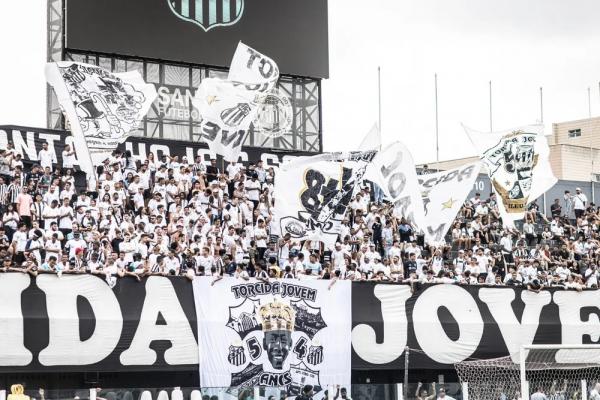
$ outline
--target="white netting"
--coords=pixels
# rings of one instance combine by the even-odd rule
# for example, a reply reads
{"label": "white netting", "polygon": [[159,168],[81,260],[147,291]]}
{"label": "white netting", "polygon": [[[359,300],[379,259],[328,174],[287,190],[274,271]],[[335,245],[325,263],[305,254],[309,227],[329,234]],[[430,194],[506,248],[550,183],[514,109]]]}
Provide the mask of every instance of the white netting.
{"label": "white netting", "polygon": [[[587,388],[587,399],[592,400],[600,400],[600,352],[600,346],[591,346],[587,348],[572,348],[566,347],[560,348],[530,349],[525,352],[525,373],[529,388],[529,399],[535,392],[541,392],[550,400],[561,400],[582,399],[582,380],[584,380]],[[513,362],[509,356],[500,358],[484,360],[469,360],[454,365],[461,383],[468,383],[469,400],[507,400],[524,398],[521,393],[520,364]]]}

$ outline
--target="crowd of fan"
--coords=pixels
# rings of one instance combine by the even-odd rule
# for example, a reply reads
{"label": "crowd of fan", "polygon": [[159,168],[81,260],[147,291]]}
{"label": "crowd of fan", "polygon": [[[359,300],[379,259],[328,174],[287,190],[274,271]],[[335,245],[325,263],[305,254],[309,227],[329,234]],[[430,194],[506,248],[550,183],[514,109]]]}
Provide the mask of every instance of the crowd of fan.
{"label": "crowd of fan", "polygon": [[411,224],[393,216],[393,207],[367,185],[360,189],[351,202],[337,243],[329,249],[320,241],[300,241],[292,239],[289,234],[278,236],[273,213],[274,168],[266,168],[260,160],[255,164],[227,163],[224,171],[213,159],[206,165],[200,157],[193,159],[164,156],[157,160],[151,152],[145,160],[117,151],[99,167],[97,187],[76,190],[74,170],[75,156],[73,149],[66,145],[60,166],[52,149],[45,144],[38,155],[38,165],[24,166],[21,156],[10,143],[0,153],[0,271],[18,271],[35,275],[42,273],[69,274],[88,273],[100,275],[112,286],[118,277],[129,276],[136,279],[149,275],[214,276],[216,281],[224,276],[267,280],[271,278],[375,280],[380,281],[524,286],[534,291],[551,286],[577,289],[598,287],[599,236],[599,212],[579,189],[555,200],[547,217],[535,201],[531,204],[519,229],[502,229],[495,194],[484,199],[478,194],[464,203],[444,246],[426,246]]}

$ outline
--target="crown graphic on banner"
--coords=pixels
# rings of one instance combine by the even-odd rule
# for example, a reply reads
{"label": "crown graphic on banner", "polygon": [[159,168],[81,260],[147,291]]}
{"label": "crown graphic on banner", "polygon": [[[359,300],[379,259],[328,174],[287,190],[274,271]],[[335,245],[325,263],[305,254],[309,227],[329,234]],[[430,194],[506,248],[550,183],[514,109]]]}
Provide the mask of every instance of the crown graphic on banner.
{"label": "crown graphic on banner", "polygon": [[266,332],[282,330],[293,331],[295,323],[295,312],[291,306],[281,303],[276,300],[275,301],[262,305],[260,308],[259,313],[262,320],[262,330]]}

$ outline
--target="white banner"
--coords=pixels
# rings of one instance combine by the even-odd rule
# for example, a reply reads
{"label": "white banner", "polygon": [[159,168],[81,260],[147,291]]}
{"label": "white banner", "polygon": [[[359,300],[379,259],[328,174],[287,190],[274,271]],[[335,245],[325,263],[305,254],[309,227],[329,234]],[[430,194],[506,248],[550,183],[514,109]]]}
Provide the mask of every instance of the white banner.
{"label": "white banner", "polygon": [[324,242],[327,246],[332,248],[341,229],[341,222],[345,215],[347,207],[354,194],[359,190],[360,184],[368,163],[375,157],[376,151],[366,152],[334,153],[323,154],[311,157],[302,157],[283,165],[275,176],[275,218],[279,221],[280,235],[288,233],[295,239],[302,240],[318,240]]}
{"label": "white banner", "polygon": [[198,322],[200,381],[202,387],[224,387],[251,388],[255,386],[285,388],[289,397],[296,397],[305,385],[313,385],[316,399],[322,398],[324,390],[330,385],[339,384],[347,385],[350,381],[351,363],[351,286],[349,281],[338,281],[329,289],[331,281],[319,280],[310,281],[272,280],[267,283],[253,279],[248,281],[226,277],[212,286],[213,278],[207,277],[193,280],[194,295]]}
{"label": "white banner", "polygon": [[444,237],[451,227],[451,225],[471,190],[480,170],[481,162],[467,164],[459,168],[437,173],[422,175],[418,177],[425,213],[423,230],[425,235],[425,239],[428,244],[437,245],[445,243]]}
{"label": "white banner", "polygon": [[465,127],[467,133],[480,154],[481,159],[486,165],[493,189],[497,195],[499,210],[504,225],[509,227],[513,226],[515,220],[523,219],[527,204],[536,199],[552,187],[557,181],[552,171],[549,161],[549,149],[547,140],[543,133],[543,125],[539,124],[504,131],[488,133],[479,132]]}
{"label": "white banner", "polygon": [[279,70],[277,64],[269,58],[240,42],[237,48],[231,64],[227,80],[212,78],[203,79],[193,101],[194,106],[198,109],[202,119],[200,128],[202,137],[208,144],[211,151],[221,155],[228,161],[237,161],[243,143],[247,135],[250,124],[254,121],[263,94],[273,91],[279,77]]}
{"label": "white banner", "polygon": [[139,123],[146,114],[157,95],[154,85],[146,83],[138,71],[132,71],[121,73],[112,73],[102,68],[92,65],[68,61],[54,63],[47,63],[45,71],[47,82],[53,87],[58,100],[70,123],[82,170],[87,173],[89,178],[95,181],[95,167],[111,155],[118,145],[126,140],[133,131],[137,129]]}
{"label": "white banner", "polygon": [[405,217],[419,227],[424,226],[424,214],[421,196],[419,188],[415,166],[412,156],[408,149],[401,142],[394,142],[383,150],[379,152],[367,169],[364,179],[370,180],[379,186],[383,191],[386,197],[395,204],[395,213],[399,216]]}

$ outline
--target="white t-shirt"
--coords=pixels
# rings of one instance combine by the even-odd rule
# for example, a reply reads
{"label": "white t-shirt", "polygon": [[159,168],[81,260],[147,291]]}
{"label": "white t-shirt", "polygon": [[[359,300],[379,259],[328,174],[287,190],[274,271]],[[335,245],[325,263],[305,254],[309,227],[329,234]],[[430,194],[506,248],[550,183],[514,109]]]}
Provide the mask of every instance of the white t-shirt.
{"label": "white t-shirt", "polygon": [[48,149],[49,150],[45,150],[41,149],[38,155],[40,166],[44,168],[49,167],[52,169],[52,165],[56,160],[56,156],[54,152]]}
{"label": "white t-shirt", "polygon": [[[254,201],[258,201],[259,199],[260,194],[260,184],[258,181],[246,180],[244,184],[247,194],[249,200]],[[259,190],[249,190],[251,189],[259,189]]]}
{"label": "white t-shirt", "polygon": [[572,200],[573,198],[574,209],[577,209],[584,210],[587,203],[587,198],[585,194],[581,193],[573,196]]}
{"label": "white t-shirt", "polygon": [[262,248],[266,248],[267,246],[267,233],[265,228],[257,228],[254,230],[254,234],[256,238],[256,243],[257,247]]}
{"label": "white t-shirt", "polygon": [[547,396],[543,393],[541,392],[537,392],[533,394],[532,394],[530,398],[530,400],[547,400]]}
{"label": "white t-shirt", "polygon": [[69,154],[69,152],[63,150],[62,154],[63,164],[63,168],[73,168],[76,159],[74,154]]}

